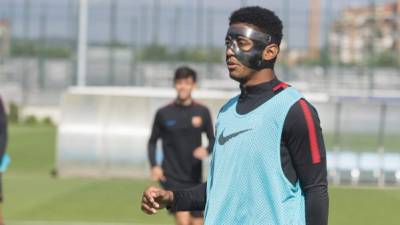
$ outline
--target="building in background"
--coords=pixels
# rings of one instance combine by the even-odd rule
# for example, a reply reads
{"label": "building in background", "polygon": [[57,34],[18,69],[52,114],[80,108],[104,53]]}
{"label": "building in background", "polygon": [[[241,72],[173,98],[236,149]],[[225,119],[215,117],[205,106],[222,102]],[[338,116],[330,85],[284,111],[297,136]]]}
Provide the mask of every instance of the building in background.
{"label": "building in background", "polygon": [[10,51],[10,40],[11,36],[10,31],[10,26],[8,21],[6,20],[0,20],[0,65],[4,64],[4,61],[9,57]]}
{"label": "building in background", "polygon": [[[396,56],[399,52],[400,46],[399,34],[400,22],[400,0],[396,3],[389,3],[377,5],[372,4],[361,6],[345,8],[341,13],[341,15],[333,24],[330,36],[330,40],[331,54],[334,60],[347,64],[371,63],[371,60],[378,61],[383,61],[380,63],[396,63]],[[374,55],[374,60],[370,57]]]}
{"label": "building in background", "polygon": [[312,59],[318,58],[319,57],[320,45],[320,37],[321,29],[320,31],[321,11],[321,5],[320,0],[310,0],[309,3],[310,11],[309,16],[309,20],[308,41],[308,57]]}

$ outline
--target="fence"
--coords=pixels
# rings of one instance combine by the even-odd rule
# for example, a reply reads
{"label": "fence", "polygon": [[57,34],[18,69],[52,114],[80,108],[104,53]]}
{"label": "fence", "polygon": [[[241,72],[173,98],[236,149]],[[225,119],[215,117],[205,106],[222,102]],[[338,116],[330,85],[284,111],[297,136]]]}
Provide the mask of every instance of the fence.
{"label": "fence", "polygon": [[[338,87],[352,89],[394,89],[400,88],[399,66],[382,64],[380,68],[374,63],[373,56],[378,55],[381,43],[380,39],[371,39],[371,45],[360,55],[370,55],[372,59],[366,59],[360,62],[346,65],[343,60],[331,58],[338,54],[345,54],[341,49],[351,49],[337,44],[334,37],[349,44],[347,33],[337,34],[334,28],[339,19],[343,18],[343,12],[351,6],[372,8],[369,15],[376,21],[371,29],[380,26],[380,6],[397,1],[375,0],[358,0],[350,3],[344,0],[336,1],[320,0],[317,8],[309,0],[293,1],[227,1],[211,2],[200,0],[187,2],[183,0],[166,1],[158,0],[149,1],[109,0],[89,1],[87,81],[88,86],[170,86],[169,79],[177,65],[190,64],[200,71],[201,77],[205,84],[210,84],[213,79],[228,80],[223,62],[224,58],[223,44],[229,16],[232,11],[243,5],[260,5],[273,9],[281,18],[284,25],[284,37],[281,54],[278,61],[277,69],[279,77],[289,82],[308,81],[305,89],[313,91],[328,90],[334,91]],[[10,42],[11,50],[10,56],[0,64],[0,81],[4,84],[10,83],[19,85],[24,97],[24,104],[31,104],[30,97],[32,93],[58,91],[58,95],[68,87],[77,83],[76,71],[79,0],[62,0],[58,1],[44,0],[39,1],[25,0],[0,0],[0,19],[9,21],[12,37]],[[311,61],[293,65],[288,62],[297,55],[303,57],[310,52],[310,36],[315,36],[316,46],[320,52],[315,62]],[[385,37],[392,45],[388,58],[382,57],[390,61],[392,56],[398,57],[397,44],[398,26],[393,24],[390,35]],[[316,13],[318,20],[308,17],[312,11]],[[207,52],[215,57],[212,61],[207,61]],[[317,29],[311,33],[311,23],[316,23]],[[153,47],[157,47],[155,53],[145,56]],[[200,53],[204,55],[199,60],[194,53]],[[178,59],[168,60],[169,53]],[[155,56],[165,53],[161,60]],[[391,18],[398,19],[397,14],[393,14]]]}
{"label": "fence", "polygon": [[[64,95],[62,103],[62,115],[58,133],[57,163],[60,176],[81,176],[116,177],[146,176],[148,172],[147,155],[146,147],[155,110],[174,97],[173,89],[119,88],[78,88],[72,89]],[[370,97],[354,96],[330,96],[323,93],[305,93],[306,98],[312,102],[318,110],[325,138],[325,142],[328,153],[328,166],[330,179],[336,183],[357,183],[395,184],[400,182],[400,135],[399,128],[400,99],[396,98],[377,96]],[[216,91],[200,90],[195,93],[195,97],[209,107],[214,119],[223,103],[236,93]]]}

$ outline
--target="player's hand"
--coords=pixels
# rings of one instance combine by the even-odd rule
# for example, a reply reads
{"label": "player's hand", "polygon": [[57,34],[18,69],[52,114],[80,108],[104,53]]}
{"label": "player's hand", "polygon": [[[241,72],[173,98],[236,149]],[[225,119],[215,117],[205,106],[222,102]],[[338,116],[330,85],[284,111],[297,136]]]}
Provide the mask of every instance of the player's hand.
{"label": "player's hand", "polygon": [[154,166],[153,168],[152,166],[151,173],[151,179],[154,181],[165,181],[166,179],[163,173],[163,169],[159,166]]}
{"label": "player's hand", "polygon": [[157,210],[165,208],[168,205],[172,204],[174,196],[172,191],[169,191],[154,187],[148,187],[144,192],[142,198],[141,207],[142,211],[150,215],[157,213]]}
{"label": "player's hand", "polygon": [[202,147],[199,147],[195,149],[193,153],[193,156],[198,159],[201,160],[205,159],[208,155],[208,150],[206,148]]}

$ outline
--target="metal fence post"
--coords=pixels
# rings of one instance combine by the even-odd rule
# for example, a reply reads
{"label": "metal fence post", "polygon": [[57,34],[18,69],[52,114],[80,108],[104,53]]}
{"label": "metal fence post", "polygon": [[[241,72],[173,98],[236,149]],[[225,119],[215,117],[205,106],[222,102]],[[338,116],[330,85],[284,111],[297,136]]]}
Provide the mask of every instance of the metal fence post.
{"label": "metal fence post", "polygon": [[46,57],[46,50],[47,46],[46,41],[47,18],[46,12],[47,8],[47,4],[43,2],[42,2],[41,6],[40,23],[40,48],[38,52],[38,86],[40,91],[44,90],[46,87],[46,61],[45,63]]}
{"label": "metal fence post", "polygon": [[[131,20],[131,31],[130,35],[131,41],[131,53],[130,68],[129,83],[131,86],[138,85],[138,84],[137,63],[137,34],[138,29],[137,22],[135,17],[132,17]],[[136,73],[136,77],[135,75]]]}
{"label": "metal fence post", "polygon": [[387,105],[384,101],[381,105],[380,109],[379,120],[378,140],[378,145],[377,150],[379,155],[380,169],[379,175],[378,182],[379,187],[384,187],[385,185],[385,172],[383,166],[384,160],[384,156],[385,148],[384,150],[385,132],[385,128],[387,109]]}
{"label": "metal fence post", "polygon": [[110,24],[109,33],[110,37],[109,44],[109,50],[108,75],[108,85],[113,86],[115,83],[115,49],[117,42],[116,38],[117,32],[117,16],[116,18],[118,4],[118,0],[113,0],[109,3],[111,4],[110,9]]}
{"label": "metal fence post", "polygon": [[336,100],[335,106],[334,125],[334,130],[333,143],[335,162],[336,162],[334,172],[333,183],[336,185],[340,185],[341,180],[339,168],[338,170],[338,160],[340,148],[341,143],[340,142],[341,129],[340,125],[341,119],[342,103],[338,100]]}

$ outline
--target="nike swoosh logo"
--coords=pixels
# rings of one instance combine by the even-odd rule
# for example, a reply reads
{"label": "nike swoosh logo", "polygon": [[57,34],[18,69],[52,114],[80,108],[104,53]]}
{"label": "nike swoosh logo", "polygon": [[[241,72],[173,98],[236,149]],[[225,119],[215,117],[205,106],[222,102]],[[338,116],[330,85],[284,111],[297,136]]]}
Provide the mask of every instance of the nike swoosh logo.
{"label": "nike swoosh logo", "polygon": [[224,129],[221,133],[218,139],[218,143],[221,145],[223,145],[231,139],[239,135],[248,131],[253,130],[251,129],[244,129],[246,130],[242,130],[231,134],[224,137],[223,132],[224,134]]}

